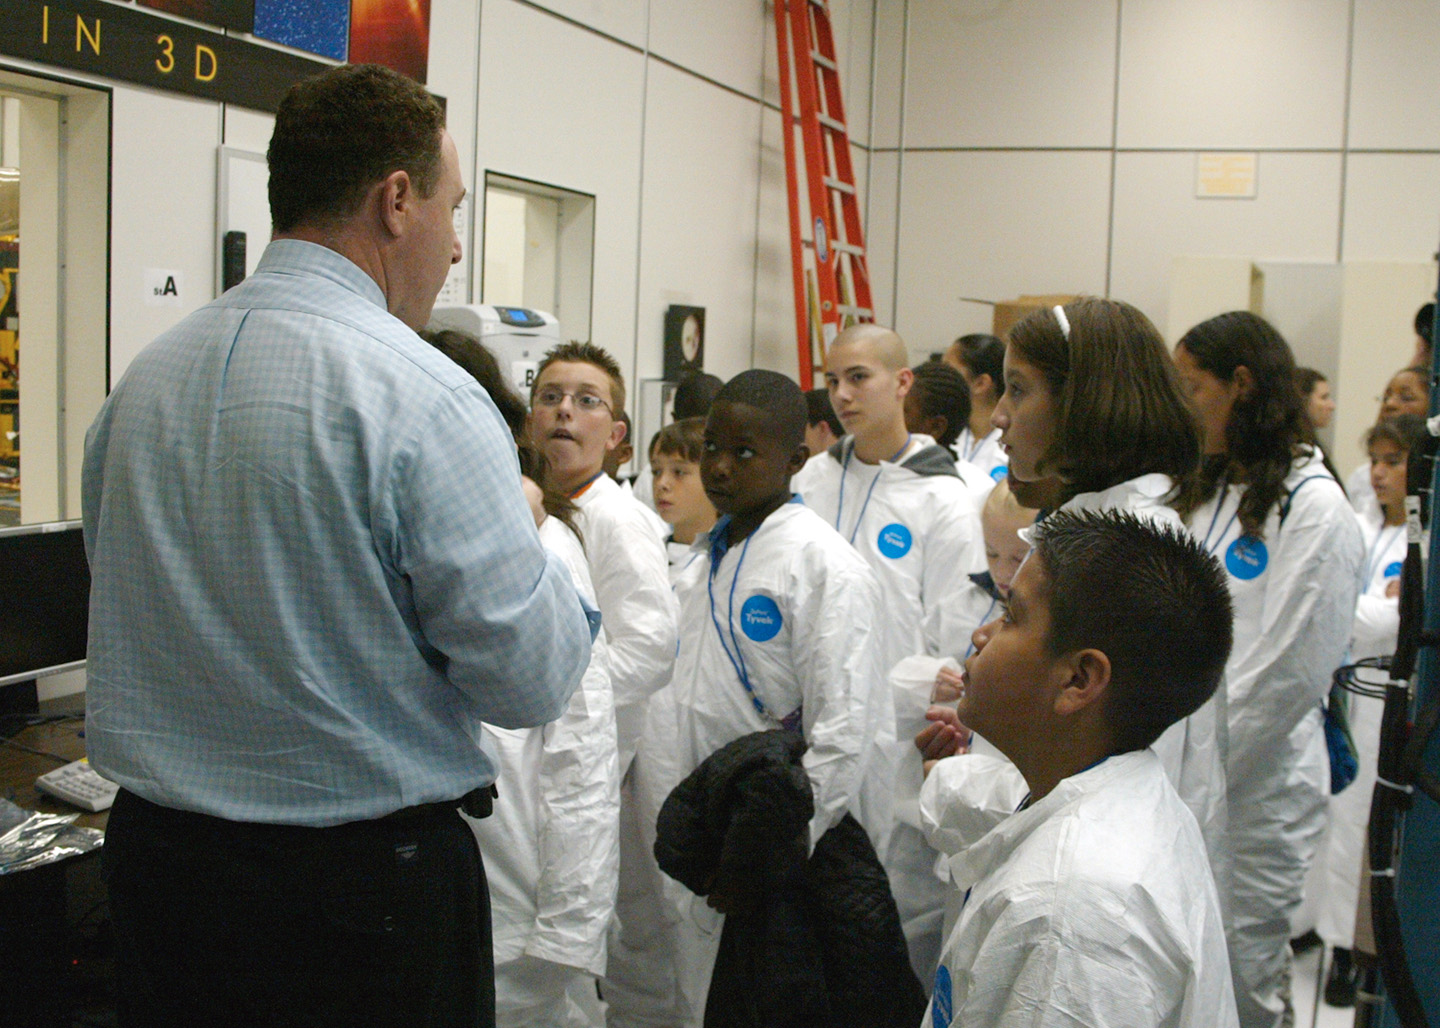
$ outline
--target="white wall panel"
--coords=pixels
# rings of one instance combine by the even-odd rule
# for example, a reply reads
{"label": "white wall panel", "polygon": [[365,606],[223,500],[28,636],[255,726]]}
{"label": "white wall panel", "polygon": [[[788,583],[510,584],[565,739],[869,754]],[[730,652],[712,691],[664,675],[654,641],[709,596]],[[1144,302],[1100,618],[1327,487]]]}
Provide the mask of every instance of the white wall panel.
{"label": "white wall panel", "polygon": [[1121,153],[1117,160],[1111,295],[1140,307],[1159,326],[1168,324],[1168,284],[1172,258],[1183,255],[1248,257],[1256,260],[1333,261],[1336,256],[1339,219],[1341,158],[1338,154],[1263,154],[1260,159],[1256,200],[1201,200],[1194,198],[1195,153]]}
{"label": "white wall panel", "polygon": [[866,242],[876,322],[888,325],[894,322],[895,259],[897,250],[898,212],[896,189],[899,155],[894,152],[879,152],[871,155],[867,183],[867,231]]}
{"label": "white wall panel", "polygon": [[650,0],[650,52],[753,97],[759,98],[764,74],[766,24],[771,16],[763,0]]}
{"label": "white wall panel", "polygon": [[1402,261],[1429,260],[1440,242],[1440,154],[1352,154],[1347,165],[1344,256],[1346,261]]}
{"label": "white wall panel", "polygon": [[1337,409],[1333,425],[1336,445],[1332,460],[1345,475],[1367,457],[1359,439],[1374,421],[1385,386],[1396,371],[1409,364],[1414,351],[1413,317],[1419,306],[1435,297],[1436,265],[1428,260],[1421,262],[1353,262],[1345,264],[1343,272],[1339,376],[1336,381]]}
{"label": "white wall panel", "polygon": [[911,0],[877,0],[875,24],[876,56],[872,89],[874,96],[870,143],[871,147],[892,148],[899,145],[901,126],[901,106],[906,70],[905,64],[907,11]]}
{"label": "white wall panel", "polygon": [[996,4],[993,0],[910,0],[910,37],[906,115],[906,145],[912,147],[1107,147],[1111,144],[1115,65],[1116,7],[1114,0],[1029,0],[1023,3]]}
{"label": "white wall panel", "polygon": [[[874,7],[872,0],[830,0],[829,6],[847,124],[851,141],[868,146],[871,96],[872,22]],[[766,103],[780,106],[773,6],[766,4],[762,98]]]}
{"label": "white wall panel", "polygon": [[890,0],[831,0],[830,6],[848,125],[852,141],[869,146],[871,93],[873,26],[876,3],[884,4]]}
{"label": "white wall panel", "polygon": [[427,89],[445,99],[447,130],[455,141],[466,186],[473,191],[478,187],[471,180],[473,175],[477,118],[476,105],[477,95],[477,43],[480,27],[480,7],[471,0],[432,0],[431,26],[444,29],[430,34]]}
{"label": "white wall panel", "polygon": [[1023,294],[1103,292],[1109,183],[1109,155],[1083,152],[965,152],[906,154],[899,238],[899,315],[896,326],[917,359],[947,344],[964,331],[989,331],[993,313],[989,307],[961,301],[962,296],[1002,301]]}
{"label": "white wall panel", "polygon": [[650,68],[645,143],[645,181],[641,231],[642,259],[640,268],[637,377],[658,377],[662,369],[663,315],[671,303],[705,307],[705,369],[726,379],[750,366],[755,303],[756,218],[759,199],[757,177],[761,133],[760,106],[653,61]]}
{"label": "white wall panel", "polygon": [[758,207],[755,256],[755,324],[752,365],[777,371],[798,378],[798,352],[793,281],[781,115],[766,108],[762,116]]}
{"label": "white wall panel", "polygon": [[[533,0],[536,6],[541,7],[638,47],[644,47],[647,28],[646,21],[647,0]],[[432,16],[432,26],[436,24]]]}
{"label": "white wall panel", "polygon": [[[482,189],[485,169],[596,195],[594,291],[591,339],[613,352],[629,376],[632,372],[644,58],[633,51],[510,0],[490,0],[483,7],[480,61],[481,81],[477,141],[479,173],[475,188]],[[545,53],[548,59],[537,62],[534,53]],[[594,88],[575,88],[585,82],[596,84]]]}
{"label": "white wall panel", "polygon": [[1433,0],[1357,0],[1356,5],[1350,132],[1350,146],[1358,148],[1440,148],[1440,106],[1433,101],[1440,92],[1440,5]]}
{"label": "white wall panel", "polygon": [[[221,132],[221,105],[117,85],[114,90],[112,135],[111,284],[111,382],[117,381],[135,355],[158,335],[215,296],[216,158]],[[145,272],[149,267],[180,272],[180,306],[157,306],[146,302]]]}
{"label": "white wall panel", "polygon": [[1349,0],[1212,0],[1126,0],[1122,14],[1118,138],[1120,147],[1219,148],[1338,148],[1342,143]]}
{"label": "white wall panel", "polygon": [[253,111],[227,104],[224,114],[224,145],[262,154],[266,152],[273,131],[275,118],[271,113]]}

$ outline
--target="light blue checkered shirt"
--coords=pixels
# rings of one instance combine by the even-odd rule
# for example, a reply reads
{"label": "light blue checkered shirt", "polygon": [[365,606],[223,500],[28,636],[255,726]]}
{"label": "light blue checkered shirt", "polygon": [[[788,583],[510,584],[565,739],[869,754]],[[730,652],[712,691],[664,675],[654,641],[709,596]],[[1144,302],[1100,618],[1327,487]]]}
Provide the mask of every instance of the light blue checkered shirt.
{"label": "light blue checkered shirt", "polygon": [[138,356],[90,428],[84,467],[84,522],[93,578],[87,688],[87,748],[94,767],[130,791],[159,804],[241,821],[325,825],[380,816],[415,804],[452,799],[494,778],[493,765],[480,749],[480,721],[506,727],[536,726],[559,715],[589,660],[590,627],[563,564],[543,550],[521,490],[514,447],[492,401],[470,376],[390,315],[378,285],[350,261],[322,246],[282,239],[269,245],[254,275],[168,332]]}

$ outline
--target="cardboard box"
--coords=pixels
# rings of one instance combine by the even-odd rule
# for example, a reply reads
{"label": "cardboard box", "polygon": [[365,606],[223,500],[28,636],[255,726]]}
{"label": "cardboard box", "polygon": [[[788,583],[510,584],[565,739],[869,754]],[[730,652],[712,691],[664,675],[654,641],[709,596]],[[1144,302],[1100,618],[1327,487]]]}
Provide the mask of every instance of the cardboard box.
{"label": "cardboard box", "polygon": [[1078,295],[1054,294],[1052,295],[1022,295],[1014,300],[997,302],[994,309],[992,333],[1003,340],[1011,327],[1037,309],[1067,304],[1078,299]]}

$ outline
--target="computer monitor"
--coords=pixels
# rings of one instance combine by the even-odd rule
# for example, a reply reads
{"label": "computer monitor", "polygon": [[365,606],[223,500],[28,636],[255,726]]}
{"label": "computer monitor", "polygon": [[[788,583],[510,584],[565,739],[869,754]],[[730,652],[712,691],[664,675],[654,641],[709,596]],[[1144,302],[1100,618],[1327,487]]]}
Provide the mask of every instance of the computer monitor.
{"label": "computer monitor", "polygon": [[35,703],[34,680],[47,675],[83,667],[86,655],[90,579],[80,520],[0,528],[0,567],[3,571],[0,599],[0,711],[22,711]]}

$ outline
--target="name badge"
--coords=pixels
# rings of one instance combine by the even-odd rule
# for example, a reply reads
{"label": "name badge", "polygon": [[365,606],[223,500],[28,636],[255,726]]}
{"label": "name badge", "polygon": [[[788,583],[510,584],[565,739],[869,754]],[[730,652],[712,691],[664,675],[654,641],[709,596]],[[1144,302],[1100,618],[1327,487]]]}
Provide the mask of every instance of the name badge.
{"label": "name badge", "polygon": [[1233,577],[1243,580],[1252,580],[1262,574],[1268,565],[1268,551],[1263,540],[1253,536],[1243,535],[1234,541],[1226,552],[1225,562],[1227,570]]}

